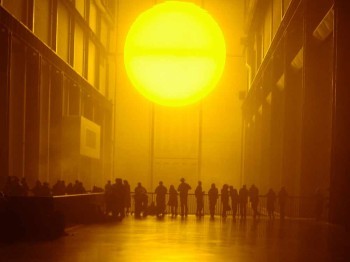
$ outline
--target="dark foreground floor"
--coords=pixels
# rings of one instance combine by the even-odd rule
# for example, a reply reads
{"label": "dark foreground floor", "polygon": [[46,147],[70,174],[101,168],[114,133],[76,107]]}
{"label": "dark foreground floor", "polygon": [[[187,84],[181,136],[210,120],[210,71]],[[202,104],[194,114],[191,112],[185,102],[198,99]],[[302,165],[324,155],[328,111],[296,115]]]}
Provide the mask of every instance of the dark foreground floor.
{"label": "dark foreground floor", "polygon": [[70,261],[74,262],[93,261],[178,261],[182,262],[191,261],[235,261],[239,262],[262,261],[299,261],[303,262],[344,261],[350,261],[348,254],[350,250],[349,238],[337,227],[311,221],[295,220],[287,220],[282,223],[278,220],[270,221],[264,219],[257,222],[248,219],[246,222],[234,221],[230,218],[224,220],[217,218],[213,222],[207,217],[199,220],[192,215],[185,220],[167,218],[158,221],[155,217],[149,217],[143,220],[136,220],[132,217],[128,217],[119,223],[113,223],[75,227],[69,230],[67,235],[54,241],[42,242],[26,242],[0,246],[0,261]]}

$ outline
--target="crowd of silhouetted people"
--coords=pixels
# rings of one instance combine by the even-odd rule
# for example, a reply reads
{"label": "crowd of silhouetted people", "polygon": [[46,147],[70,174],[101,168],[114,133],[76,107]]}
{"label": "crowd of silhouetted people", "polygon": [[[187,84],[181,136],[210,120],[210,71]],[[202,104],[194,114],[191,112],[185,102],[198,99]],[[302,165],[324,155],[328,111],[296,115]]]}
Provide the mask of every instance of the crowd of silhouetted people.
{"label": "crowd of silhouetted people", "polygon": [[[249,189],[244,185],[239,189],[233,187],[226,184],[224,184],[220,190],[221,200],[221,216],[226,219],[227,215],[227,211],[231,211],[233,218],[239,217],[242,219],[246,219],[247,215],[247,207],[249,201],[253,212],[253,219],[257,219],[261,214],[258,210],[259,198],[259,190],[253,183]],[[283,186],[277,195],[271,188],[266,195],[266,207],[269,218],[274,220],[275,208],[275,204],[278,200],[281,220],[285,218],[285,210],[288,194]],[[208,192],[208,196],[210,217],[214,218],[218,197],[219,199],[219,190],[213,182]],[[197,205],[196,216],[204,216],[204,197],[205,193],[202,189],[202,184],[200,180],[195,190],[195,194]]]}
{"label": "crowd of silhouetted people", "polygon": [[[154,215],[160,218],[164,217],[167,213],[172,217],[176,217],[178,214],[182,217],[188,217],[188,199],[189,191],[193,188],[181,177],[180,183],[176,189],[174,185],[170,185],[169,189],[160,181],[154,192],[155,196],[155,201],[149,201],[149,194],[140,181],[134,189],[134,214],[135,218],[145,217],[148,215]],[[224,184],[220,191],[213,182],[208,192],[208,200],[210,217],[214,218],[218,205],[221,205],[221,217],[226,218],[230,210],[234,219],[237,218],[246,219],[247,215],[247,207],[249,203],[252,210],[253,219],[259,218],[261,214],[258,208],[260,195],[259,190],[255,185],[251,185],[249,189],[244,184],[240,189]],[[105,186],[106,215],[116,218],[120,220],[130,213],[131,207],[131,191],[128,181],[117,178],[113,184],[110,180]],[[285,213],[288,194],[284,186],[276,194],[273,189],[269,189],[265,195],[266,199],[266,208],[269,219],[275,219],[275,206],[278,202],[279,208],[279,214],[281,219],[285,219]],[[204,216],[204,199],[206,194],[203,190],[201,181],[199,181],[194,191],[194,195],[196,200],[196,216],[200,217]],[[220,195],[221,203],[217,203]],[[169,211],[167,211],[167,206],[169,206]]]}
{"label": "crowd of silhouetted people", "polygon": [[[32,188],[29,187],[25,178],[20,179],[15,176],[9,176],[4,186],[3,191],[4,196],[52,196],[78,194],[84,194],[87,192],[82,182],[76,179],[75,182],[66,184],[64,180],[58,180],[51,188],[49,183],[37,180],[35,184]],[[103,192],[103,189],[98,187],[94,186],[92,192]]]}
{"label": "crowd of silhouetted people", "polygon": [[[150,215],[155,215],[158,217],[164,217],[168,212],[171,217],[175,217],[179,214],[182,218],[188,216],[188,199],[189,191],[193,188],[181,177],[180,183],[177,187],[170,185],[169,189],[160,181],[154,192],[155,196],[155,202],[149,200],[149,195],[145,187],[139,182],[132,193],[128,181],[117,178],[113,184],[109,179],[104,188],[94,186],[91,192],[95,193],[104,192],[105,200],[105,215],[121,220],[127,215],[131,214],[131,209],[136,219]],[[235,220],[237,218],[246,219],[247,215],[247,205],[251,207],[253,220],[258,218],[262,215],[259,211],[259,198],[262,196],[266,197],[266,208],[268,219],[275,219],[276,204],[278,204],[279,217],[284,220],[286,212],[286,206],[288,199],[288,194],[284,186],[277,192],[270,188],[266,194],[260,194],[259,190],[253,183],[248,189],[245,184],[239,189],[224,183],[220,191],[213,182],[207,193],[208,205],[210,217],[213,219],[217,209],[221,211],[221,215],[224,219],[230,213]],[[58,180],[51,188],[47,182],[41,182],[37,180],[34,187],[30,188],[25,178],[20,179],[15,176],[9,176],[6,182],[3,191],[3,195],[8,196],[54,196],[78,194],[83,194],[88,193],[81,181],[77,180],[73,183],[66,184],[64,180]],[[196,201],[196,216],[200,217],[204,216],[204,199],[206,194],[202,187],[201,181],[198,181],[194,194]],[[318,189],[315,195],[315,215],[316,219],[320,219],[324,204],[323,197]],[[134,209],[131,208],[132,200],[132,194],[134,201]],[[220,195],[220,203],[217,202]],[[169,211],[166,210],[169,205]]]}

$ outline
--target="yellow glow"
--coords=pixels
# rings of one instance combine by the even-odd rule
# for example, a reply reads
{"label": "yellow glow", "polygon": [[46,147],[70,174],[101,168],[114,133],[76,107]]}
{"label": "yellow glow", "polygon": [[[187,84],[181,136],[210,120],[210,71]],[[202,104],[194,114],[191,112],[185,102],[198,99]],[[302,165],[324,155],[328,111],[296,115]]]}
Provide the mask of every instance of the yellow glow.
{"label": "yellow glow", "polygon": [[126,40],[124,51],[124,60],[127,73],[132,83],[143,96],[156,103],[167,106],[180,106],[197,102],[213,90],[221,76],[225,64],[226,52],[224,37],[218,25],[206,11],[191,3],[172,1],[156,5],[139,16],[130,28]]}

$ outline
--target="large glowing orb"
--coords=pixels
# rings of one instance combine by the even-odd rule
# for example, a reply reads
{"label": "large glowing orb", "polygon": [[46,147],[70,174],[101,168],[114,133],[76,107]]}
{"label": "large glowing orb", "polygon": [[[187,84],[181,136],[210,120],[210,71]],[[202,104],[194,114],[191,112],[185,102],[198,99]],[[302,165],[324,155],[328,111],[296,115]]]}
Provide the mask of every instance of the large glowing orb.
{"label": "large glowing orb", "polygon": [[140,93],[153,102],[167,106],[181,106],[197,102],[212,91],[217,84],[222,74],[225,65],[226,51],[224,38],[219,26],[207,12],[194,4],[185,2],[169,1],[157,5],[139,15],[129,30],[125,43],[124,54],[124,60],[127,74],[132,83]]}

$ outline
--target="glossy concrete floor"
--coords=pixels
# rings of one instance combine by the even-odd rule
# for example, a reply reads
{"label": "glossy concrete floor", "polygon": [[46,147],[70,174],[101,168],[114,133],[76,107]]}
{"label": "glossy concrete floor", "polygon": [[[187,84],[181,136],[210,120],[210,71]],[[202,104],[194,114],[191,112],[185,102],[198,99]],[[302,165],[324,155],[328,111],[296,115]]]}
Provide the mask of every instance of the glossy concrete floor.
{"label": "glossy concrete floor", "polygon": [[0,246],[0,261],[62,261],[66,262],[101,261],[178,261],[182,262],[191,261],[235,261],[240,262],[263,261],[279,261],[283,262],[296,261],[306,262],[341,261],[350,261],[348,254],[350,250],[349,237],[339,228],[314,221],[298,220],[287,220],[282,223],[278,220],[272,221],[261,219],[255,222],[249,218],[246,222],[234,221],[231,217],[224,220],[218,217],[212,222],[207,216],[199,220],[195,216],[190,216],[186,219],[165,217],[162,221],[152,217],[141,220],[136,220],[132,217],[128,217],[121,222],[76,227],[67,231],[67,235],[56,240],[45,242],[25,242]]}

